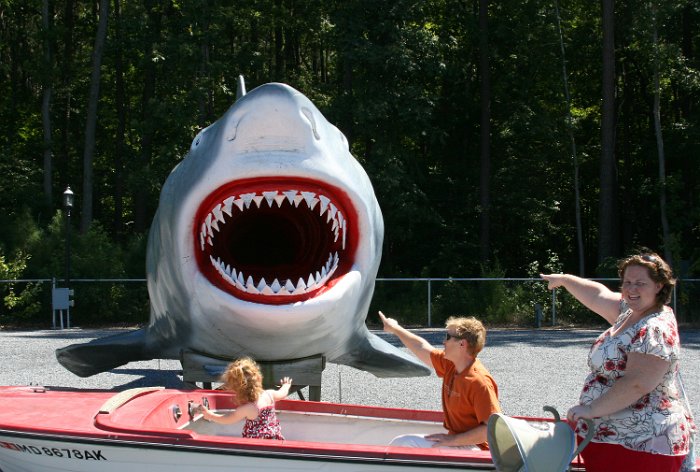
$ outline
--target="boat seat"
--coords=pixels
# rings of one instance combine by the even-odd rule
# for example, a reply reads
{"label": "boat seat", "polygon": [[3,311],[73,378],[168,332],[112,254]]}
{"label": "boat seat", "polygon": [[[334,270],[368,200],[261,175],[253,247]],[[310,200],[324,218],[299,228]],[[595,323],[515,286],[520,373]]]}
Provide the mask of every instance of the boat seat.
{"label": "boat seat", "polygon": [[[320,401],[321,395],[322,373],[325,368],[326,360],[324,356],[318,355],[296,359],[273,361],[262,361],[256,360],[263,376],[263,388],[268,389],[273,389],[282,377],[291,377],[293,381],[293,387],[292,391],[296,391],[300,398],[304,399],[300,389],[309,386],[309,400]],[[182,350],[181,358],[183,382],[190,388],[198,388],[197,383],[201,382],[204,388],[212,389],[212,382],[218,382],[229,363],[235,359],[220,358],[190,350]]]}

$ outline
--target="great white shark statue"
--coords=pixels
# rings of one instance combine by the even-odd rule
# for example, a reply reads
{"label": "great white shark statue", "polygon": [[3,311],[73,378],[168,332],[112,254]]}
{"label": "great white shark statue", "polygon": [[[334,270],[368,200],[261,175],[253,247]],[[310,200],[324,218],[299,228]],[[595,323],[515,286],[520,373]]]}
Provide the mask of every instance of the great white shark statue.
{"label": "great white shark statue", "polygon": [[369,178],[350,151],[346,138],[301,92],[281,83],[267,83],[247,93],[240,81],[239,98],[224,116],[195,136],[188,154],[173,170],[164,184],[149,236],[146,265],[151,311],[149,324],[142,329],[57,349],[57,360],[70,371],[84,378],[134,361],[161,358],[179,359],[184,349],[229,360],[246,355],[261,361],[281,361],[322,355],[330,362],[348,365],[384,378],[428,375],[430,370],[416,359],[370,332],[365,324],[381,256],[384,229],[382,215]]}

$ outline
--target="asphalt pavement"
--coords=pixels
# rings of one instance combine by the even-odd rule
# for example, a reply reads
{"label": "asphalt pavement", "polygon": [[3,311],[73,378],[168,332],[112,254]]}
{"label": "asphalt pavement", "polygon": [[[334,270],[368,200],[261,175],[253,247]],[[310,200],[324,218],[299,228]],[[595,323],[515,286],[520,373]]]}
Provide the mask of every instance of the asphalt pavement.
{"label": "asphalt pavement", "polygon": [[[492,329],[488,331],[486,347],[479,356],[496,380],[504,414],[516,416],[549,416],[541,411],[544,405],[555,406],[563,415],[569,407],[577,403],[579,392],[587,371],[587,351],[600,330],[542,329]],[[56,360],[55,349],[124,331],[120,329],[86,329],[72,328],[61,330],[40,330],[26,331],[0,330],[0,385],[38,385],[58,387],[121,390],[137,387],[158,385],[173,388],[183,388],[180,362],[176,360],[156,360],[136,362],[87,378],[81,378],[64,369]],[[434,375],[423,377],[382,379],[350,367],[328,363],[323,375],[320,401],[419,409],[440,410],[440,380]],[[700,330],[681,329],[682,356],[681,367],[686,390],[694,412],[700,412]],[[441,346],[444,329],[414,330],[436,346]],[[382,332],[375,333],[399,347],[398,338]],[[309,391],[301,391],[307,398]]]}

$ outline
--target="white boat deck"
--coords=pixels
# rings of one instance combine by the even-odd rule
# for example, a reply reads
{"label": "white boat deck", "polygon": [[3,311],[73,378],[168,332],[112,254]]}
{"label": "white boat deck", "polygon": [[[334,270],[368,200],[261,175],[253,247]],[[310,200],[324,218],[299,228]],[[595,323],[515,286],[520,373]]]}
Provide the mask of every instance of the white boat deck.
{"label": "white boat deck", "polygon": [[[394,437],[404,434],[414,434],[447,433],[442,425],[436,422],[368,417],[325,413],[288,411],[278,410],[277,414],[282,428],[282,433],[287,440],[329,443],[373,445],[381,446],[389,444]],[[227,425],[206,421],[201,416],[194,421],[183,426],[183,429],[191,429],[199,434],[206,435],[240,437],[244,422]],[[216,413],[226,413],[232,410],[220,410]]]}

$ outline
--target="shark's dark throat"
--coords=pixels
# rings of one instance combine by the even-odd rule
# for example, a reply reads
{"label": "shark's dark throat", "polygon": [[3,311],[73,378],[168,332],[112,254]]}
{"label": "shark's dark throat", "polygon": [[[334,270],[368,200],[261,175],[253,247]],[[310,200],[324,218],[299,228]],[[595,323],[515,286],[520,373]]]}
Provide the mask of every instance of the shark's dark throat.
{"label": "shark's dark throat", "polygon": [[277,302],[291,302],[290,298],[307,298],[325,287],[344,272],[339,267],[347,268],[348,248],[349,223],[340,203],[328,196],[329,192],[306,190],[279,186],[262,190],[235,192],[219,197],[210,204],[211,210],[200,213],[197,235],[197,243],[200,263],[212,270],[202,270],[216,285],[245,299],[252,295],[258,302],[261,296],[279,298]]}

